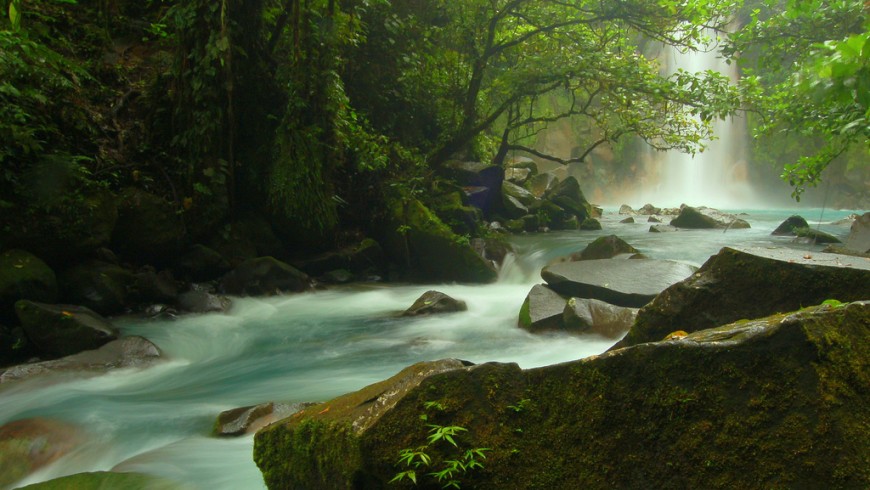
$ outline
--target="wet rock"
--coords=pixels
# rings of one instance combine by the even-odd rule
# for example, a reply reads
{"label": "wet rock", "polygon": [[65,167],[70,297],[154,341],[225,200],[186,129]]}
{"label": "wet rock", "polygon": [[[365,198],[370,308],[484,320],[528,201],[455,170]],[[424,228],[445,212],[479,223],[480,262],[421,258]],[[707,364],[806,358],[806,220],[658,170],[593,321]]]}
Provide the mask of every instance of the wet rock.
{"label": "wet rock", "polygon": [[616,346],[620,347],[661,339],[670,332],[677,330],[692,332],[747,318],[756,318],[779,312],[796,310],[808,305],[817,305],[830,298],[845,302],[867,299],[870,288],[870,262],[859,258],[844,260],[843,256],[819,252],[810,254],[792,249],[746,248],[725,248],[712,257],[691,277],[672,286],[663,292],[650,304],[641,310],[632,329]]}
{"label": "wet rock", "polygon": [[528,188],[533,195],[539,198],[541,198],[559,183],[559,179],[551,173],[545,172],[536,175],[529,179],[527,184]]}
{"label": "wet rock", "polygon": [[565,306],[563,313],[564,330],[580,333],[591,333],[614,339],[622,337],[631,327],[637,314],[638,309],[621,307],[593,299],[581,298],[570,298]]}
{"label": "wet rock", "polygon": [[421,295],[413,304],[413,305],[403,312],[401,316],[418,316],[453,312],[466,311],[468,307],[464,301],[455,299],[439,291],[430,290]]}
{"label": "wet rock", "polygon": [[223,277],[220,282],[220,288],[224,293],[234,295],[249,295],[256,296],[277,294],[283,292],[300,292],[310,288],[310,279],[306,274],[291,266],[272,257],[267,256],[247,260]]}
{"label": "wet rock", "polygon": [[232,302],[228,297],[217,295],[207,291],[197,290],[191,290],[179,295],[177,301],[177,305],[181,310],[193,313],[226,312],[231,307]]}
{"label": "wet rock", "polygon": [[626,204],[622,204],[618,210],[618,214],[623,215],[631,215],[635,214],[635,211],[630,206]]}
{"label": "wet rock", "polygon": [[804,228],[810,228],[807,222],[802,216],[794,215],[788,218],[779,225],[771,234],[775,236],[796,236],[795,229]]}
{"label": "wet rock", "polygon": [[835,244],[842,243],[838,238],[828,233],[812,228],[798,228],[793,230],[795,235],[803,241],[814,244]]}
{"label": "wet rock", "polygon": [[67,372],[89,372],[95,374],[100,374],[113,369],[133,367],[140,368],[147,367],[153,364],[161,358],[161,351],[157,346],[145,338],[137,336],[128,336],[107,343],[97,349],[85,351],[58,359],[17,365],[0,372],[0,384],[21,380],[44,374]]}
{"label": "wet rock", "polygon": [[252,433],[274,422],[290,416],[306,408],[315,405],[315,403],[283,403],[270,402],[253,406],[242,407],[221,412],[216,421],[213,431],[213,436],[226,437],[238,436]]}
{"label": "wet rock", "polygon": [[750,228],[749,223],[733,215],[721,212],[712,208],[700,207],[683,206],[679,215],[670,222],[670,225],[679,228],[702,229],[710,229],[714,228],[723,229],[741,229]]}
{"label": "wet rock", "polygon": [[17,315],[28,338],[39,353],[47,357],[61,357],[96,348],[118,337],[118,331],[108,320],[86,307],[71,305],[52,305],[25,300],[19,300],[15,305]]}
{"label": "wet rock", "polygon": [[479,208],[487,215],[496,207],[500,196],[500,190],[505,177],[504,170],[501,166],[480,162],[452,160],[445,163],[443,167],[444,172],[458,184],[466,188],[476,188],[475,196],[469,195],[468,203]]}
{"label": "wet rock", "polygon": [[648,223],[661,223],[661,221],[658,217],[654,216],[649,216],[647,220]]}
{"label": "wet rock", "polygon": [[609,236],[600,237],[589,244],[581,251],[570,255],[570,261],[604,259],[612,258],[621,254],[632,254],[639,253],[639,251],[619,237],[615,235],[607,235]]}
{"label": "wet rock", "polygon": [[581,223],[592,215],[591,206],[588,202],[580,189],[579,182],[573,177],[568,177],[555,185],[545,194],[544,199],[550,201],[578,219]]}
{"label": "wet rock", "polygon": [[[870,484],[870,468],[864,464],[870,449],[865,420],[870,419],[867,348],[870,337],[870,304],[858,303],[836,308],[812,308],[802,312],[737,323],[665,341],[648,343],[571,362],[523,371],[511,363],[448,368],[393,390],[395,378],[316,406],[256,433],[253,456],[269,488],[384,488],[405,467],[396,463],[401,449],[422,447],[433,458],[429,466],[417,474],[421,486],[438,485],[429,473],[472,448],[487,448],[485,466],[462,474],[463,488],[647,488],[651,482],[671,488],[757,488],[760,482],[775,481],[784,488],[867,488]],[[455,436],[456,445],[428,440],[429,424],[467,428]]]}
{"label": "wet rock", "polygon": [[86,473],[79,473],[21,487],[21,490],[106,490],[112,489],[135,490],[194,490],[189,486],[152,475],[130,472],[88,472]]}
{"label": "wet rock", "polygon": [[669,225],[651,225],[649,231],[649,232],[658,233],[662,233],[673,232],[680,231],[676,227]]}
{"label": "wet rock", "polygon": [[13,249],[0,253],[0,322],[15,323],[17,319],[14,308],[15,302],[22,299],[46,302],[53,302],[57,300],[58,288],[56,276],[54,272],[47,264],[31,253],[21,250]]}
{"label": "wet rock", "polygon": [[597,219],[588,217],[582,221],[579,226],[579,229],[588,231],[597,230],[602,230],[602,225]]}
{"label": "wet rock", "polygon": [[497,277],[497,273],[491,262],[474,251],[468,242],[455,234],[435,215],[417,199],[401,200],[397,199],[390,204],[390,215],[386,221],[379,225],[383,235],[378,239],[393,262],[404,268],[401,272],[416,281],[453,281],[475,283],[493,282]]}
{"label": "wet rock", "polygon": [[518,321],[518,327],[534,332],[548,330],[561,330],[563,326],[563,314],[567,300],[547,286],[543,285],[534,285],[528,294],[520,310]]}
{"label": "wet rock", "polygon": [[510,167],[505,169],[505,182],[512,182],[520,185],[524,183],[529,179],[532,174],[531,170],[527,168],[514,168]]}
{"label": "wet rock", "polygon": [[132,272],[115,264],[94,260],[89,260],[62,271],[59,275],[59,283],[63,292],[61,297],[64,302],[85,306],[103,315],[112,315],[124,312],[129,302],[129,294],[136,280]]}
{"label": "wet rock", "polygon": [[628,307],[640,307],[650,302],[654,297],[673,284],[686,278],[694,272],[695,268],[686,264],[665,260],[614,260],[604,259],[562,263],[549,266],[542,270],[541,275],[549,287],[563,296],[598,299],[614,305]]}
{"label": "wet rock", "polygon": [[867,254],[870,253],[870,212],[863,214],[854,221],[851,226],[849,235],[845,243],[845,248],[858,252]]}
{"label": "wet rock", "polygon": [[0,426],[0,486],[5,488],[37,470],[57,460],[72,451],[84,441],[84,435],[78,427],[60,421],[43,418],[30,418],[10,422]]}
{"label": "wet rock", "polygon": [[630,216],[620,221],[620,223],[628,224],[632,224],[636,222],[635,221],[633,217]]}
{"label": "wet rock", "polygon": [[146,267],[134,274],[134,296],[137,302],[145,304],[150,303],[173,303],[177,300],[179,293],[179,285],[169,270],[163,270],[159,272],[150,267]]}
{"label": "wet rock", "polygon": [[649,203],[647,203],[637,211],[637,214],[644,215],[657,215],[662,213],[662,209],[654,206]]}

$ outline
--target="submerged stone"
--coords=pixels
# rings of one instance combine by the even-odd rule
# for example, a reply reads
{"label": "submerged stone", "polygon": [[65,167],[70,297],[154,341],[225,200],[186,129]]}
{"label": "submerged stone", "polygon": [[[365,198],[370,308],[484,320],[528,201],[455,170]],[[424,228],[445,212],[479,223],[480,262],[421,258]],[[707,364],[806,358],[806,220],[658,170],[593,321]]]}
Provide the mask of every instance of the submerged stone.
{"label": "submerged stone", "polygon": [[777,236],[795,236],[795,229],[804,228],[808,228],[809,225],[805,219],[798,215],[793,215],[782,222],[771,234]]}
{"label": "submerged stone", "polygon": [[733,229],[750,228],[749,223],[731,214],[721,212],[715,209],[704,207],[699,207],[683,206],[678,217],[671,220],[670,225],[679,228],[704,229],[718,228],[721,229]]}
{"label": "submerged stone", "polygon": [[436,314],[465,311],[467,310],[467,306],[464,301],[458,300],[438,291],[430,290],[421,295],[409,308],[402,313],[402,316],[423,316],[432,314]]}
{"label": "submerged stone", "polygon": [[[407,373],[312,408],[261,430],[255,437],[254,458],[269,489],[382,489],[400,472],[415,469],[400,462],[401,450],[425,452],[432,460],[415,474],[421,487],[441,487],[432,474],[471,451],[487,448],[480,466],[456,476],[462,488],[574,489],[647,488],[757,488],[769,485],[784,488],[867,488],[870,484],[870,466],[865,464],[870,448],[866,422],[870,417],[870,364],[870,302],[831,307],[825,306],[673,337],[669,340],[643,344],[576,361],[524,371],[514,364],[448,365],[427,374],[429,364],[414,365],[414,383],[395,386]],[[456,446],[429,438],[434,429],[459,426],[453,436]]]}
{"label": "submerged stone", "polygon": [[5,488],[35,471],[55,461],[72,451],[84,441],[84,435],[80,428],[57,420],[42,418],[30,418],[10,422],[0,426],[0,486]]}

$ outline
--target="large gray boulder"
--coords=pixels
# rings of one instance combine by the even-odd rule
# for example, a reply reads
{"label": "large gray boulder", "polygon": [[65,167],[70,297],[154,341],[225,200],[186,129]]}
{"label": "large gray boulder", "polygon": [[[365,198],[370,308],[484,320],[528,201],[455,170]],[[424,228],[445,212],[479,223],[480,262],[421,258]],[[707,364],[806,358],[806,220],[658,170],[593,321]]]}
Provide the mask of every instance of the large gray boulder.
{"label": "large gray boulder", "polygon": [[692,276],[671,286],[640,311],[633,327],[615,348],[659,340],[675,330],[692,332],[743,319],[760,317],[784,311],[790,311],[832,299],[845,302],[870,299],[870,261],[860,258],[845,258],[841,255],[818,252],[810,254],[792,249],[746,248],[726,248],[712,257]]}
{"label": "large gray boulder", "polygon": [[845,248],[859,253],[870,254],[870,211],[857,218],[851,225],[850,232],[845,244]]}
{"label": "large gray boulder", "polygon": [[17,300],[25,299],[50,303],[57,300],[58,288],[56,276],[54,272],[47,264],[31,253],[13,248],[0,254],[0,323],[12,324],[18,319],[15,315],[14,305]]}
{"label": "large gray boulder", "polygon": [[602,259],[554,264],[544,268],[540,274],[550,288],[563,296],[598,299],[614,305],[635,308],[646,305],[657,295],[673,284],[686,279],[695,271],[695,267],[683,263],[666,260],[622,260]]}
{"label": "large gray boulder", "polygon": [[16,312],[26,335],[36,350],[43,356],[51,358],[61,357],[87,350],[95,349],[118,337],[118,331],[111,323],[100,315],[86,307],[74,305],[53,305],[25,300],[20,300],[15,304]]}
{"label": "large gray boulder", "polygon": [[809,228],[809,224],[807,223],[806,219],[798,215],[792,215],[782,222],[771,234],[775,236],[796,236],[795,230],[802,228]]}
{"label": "large gray boulder", "polygon": [[58,359],[17,365],[0,372],[0,384],[16,381],[50,373],[71,372],[100,374],[113,369],[134,367],[139,368],[151,366],[161,358],[161,351],[157,346],[145,338],[137,336],[128,336],[107,343],[96,349],[85,351]]}
{"label": "large gray boulder", "polygon": [[731,214],[721,212],[715,209],[704,207],[699,207],[683,206],[678,217],[671,220],[670,225],[679,228],[704,229],[710,229],[714,228],[723,229],[741,229],[750,228],[749,223]]}
{"label": "large gray boulder", "polygon": [[621,338],[631,327],[636,317],[638,309],[621,307],[593,299],[583,298],[570,298],[565,305],[562,317],[565,330],[578,333],[591,333],[614,339]]}
{"label": "large gray boulder", "polygon": [[[469,462],[468,453],[480,465],[452,475],[461,488],[513,489],[712,488],[820,488],[861,489],[870,487],[869,442],[866,420],[870,420],[870,328],[870,303],[816,307],[757,320],[747,320],[669,340],[643,344],[575,361],[523,371],[515,364],[418,364],[385,381],[312,407],[259,431],[254,438],[254,459],[271,489],[386,489],[399,472],[413,471],[422,488],[440,488],[435,473],[450,467],[450,461]],[[401,461],[402,450],[427,453],[430,464],[416,468]],[[452,433],[453,445],[442,439],[445,432]]]}
{"label": "large gray boulder", "polygon": [[518,321],[518,327],[534,332],[549,330],[560,330],[564,327],[562,317],[567,299],[545,285],[534,285],[525,299],[520,311]]}
{"label": "large gray boulder", "polygon": [[246,260],[233,270],[225,275],[220,282],[221,289],[224,293],[232,295],[271,295],[283,292],[300,292],[310,288],[310,279],[306,274],[291,266],[273,257],[268,256]]}

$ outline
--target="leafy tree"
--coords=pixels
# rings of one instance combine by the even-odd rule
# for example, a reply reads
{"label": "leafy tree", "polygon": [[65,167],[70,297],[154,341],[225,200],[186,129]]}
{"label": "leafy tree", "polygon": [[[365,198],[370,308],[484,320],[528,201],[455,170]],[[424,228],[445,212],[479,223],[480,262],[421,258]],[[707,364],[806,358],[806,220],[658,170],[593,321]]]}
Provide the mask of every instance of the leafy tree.
{"label": "leafy tree", "polygon": [[[434,144],[420,143],[435,167],[455,154],[500,160],[508,150],[523,150],[564,163],[569,162],[538,153],[525,142],[543,126],[565,118],[587,118],[599,128],[597,137],[588,142],[589,148],[635,133],[657,148],[697,151],[709,133],[708,121],[734,110],[738,97],[726,78],[716,73],[691,74],[683,72],[668,78],[660,77],[657,63],[637,53],[638,39],[659,41],[685,49],[699,48],[708,34],[722,28],[732,2],[724,0],[677,2],[666,0],[633,0],[625,2],[501,0],[493,2],[480,0],[462,1],[431,0],[421,2],[397,1],[382,22],[385,28],[370,35],[384,50],[392,46],[396,54],[373,59],[376,74],[390,74],[395,78],[385,97],[394,106],[411,105],[404,122],[392,122],[392,127],[426,125],[419,133],[430,137]],[[566,108],[556,110],[546,102],[553,93],[570,101]],[[381,87],[389,83],[380,77]]]}
{"label": "leafy tree", "polygon": [[766,0],[749,5],[745,13],[745,26],[732,36],[727,52],[740,55],[745,76],[742,81],[749,105],[757,117],[757,137],[763,142],[782,135],[793,136],[802,156],[785,165],[782,177],[794,187],[793,196],[798,199],[807,186],[818,182],[824,169],[835,159],[853,148],[864,148],[859,160],[865,161],[870,142],[870,25],[865,4],[857,0],[836,1],[824,0]]}

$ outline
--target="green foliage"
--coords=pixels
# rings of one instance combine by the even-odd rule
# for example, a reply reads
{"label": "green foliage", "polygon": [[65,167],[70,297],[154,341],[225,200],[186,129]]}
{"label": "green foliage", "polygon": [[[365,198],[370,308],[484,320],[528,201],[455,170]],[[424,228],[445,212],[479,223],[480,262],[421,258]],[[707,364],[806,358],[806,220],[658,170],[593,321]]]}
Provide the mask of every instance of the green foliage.
{"label": "green foliage", "polygon": [[[466,428],[459,426],[447,426],[427,423],[428,433],[426,444],[413,448],[405,448],[400,450],[398,459],[394,465],[405,469],[396,473],[389,483],[401,483],[408,480],[417,485],[421,476],[430,477],[444,488],[461,488],[460,478],[467,473],[484,467],[481,461],[486,459],[486,453],[490,448],[464,448],[457,442],[459,434],[467,432]],[[438,401],[431,401],[424,404],[424,408],[443,411],[446,407]],[[424,468],[431,468],[431,471],[422,475],[418,472],[424,471]],[[424,413],[420,418],[425,421],[429,417]],[[445,455],[440,458],[432,455],[436,453]],[[446,446],[448,452],[443,452]]]}
{"label": "green foliage", "polygon": [[798,200],[807,186],[815,185],[830,163],[853,148],[863,148],[859,160],[865,159],[870,145],[870,23],[863,2],[856,0],[833,2],[819,0],[775,2],[766,0],[747,4],[747,25],[733,36],[726,53],[740,53],[745,75],[742,84],[742,91],[752,110],[758,114],[755,120],[756,136],[762,144],[779,148],[792,147],[792,160],[784,165],[782,177],[794,187],[793,196]]}

